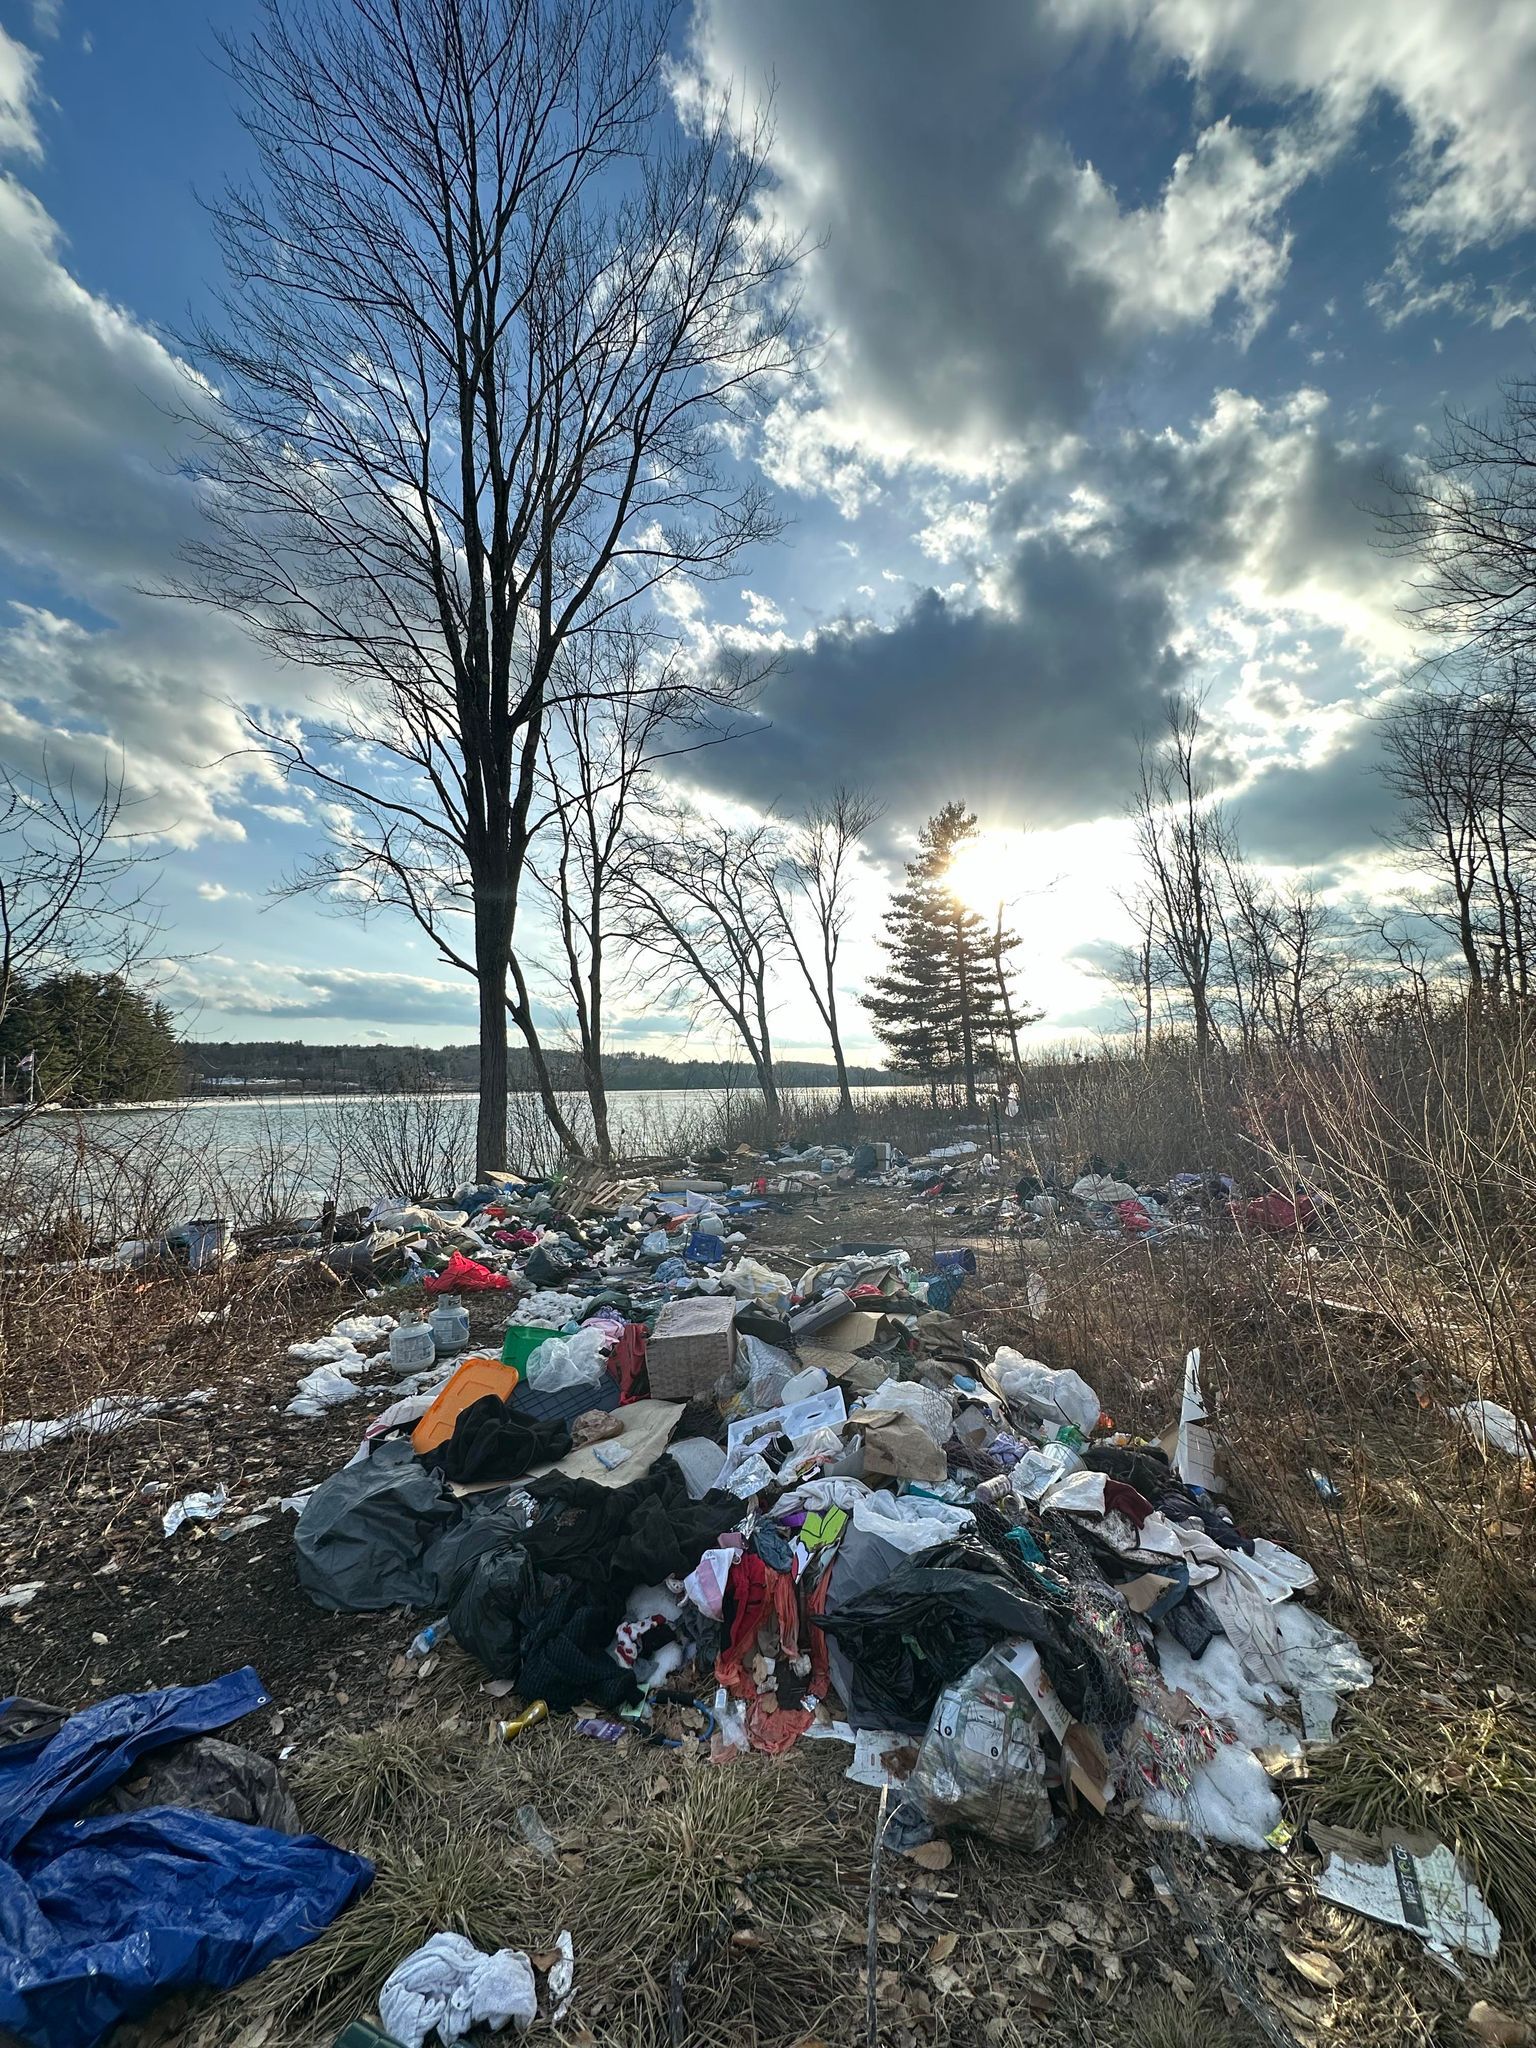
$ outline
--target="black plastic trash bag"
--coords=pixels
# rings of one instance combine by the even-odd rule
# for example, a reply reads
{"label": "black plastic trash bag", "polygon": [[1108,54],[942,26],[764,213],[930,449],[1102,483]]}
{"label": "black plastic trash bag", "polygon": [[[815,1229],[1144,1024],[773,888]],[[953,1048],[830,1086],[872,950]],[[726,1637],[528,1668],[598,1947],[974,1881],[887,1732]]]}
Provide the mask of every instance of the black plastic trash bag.
{"label": "black plastic trash bag", "polygon": [[811,1621],[839,1643],[852,1668],[848,1716],[852,1726],[923,1734],[942,1690],[970,1670],[994,1645],[1008,1638],[1025,1638],[1037,1644],[1047,1673],[1071,1713],[1082,1717],[1101,1674],[1096,1661],[1065,1620],[986,1572],[910,1563],[859,1598]]}
{"label": "black plastic trash bag", "polygon": [[521,1531],[513,1526],[496,1527],[503,1518],[485,1515],[444,1540],[443,1598],[450,1630],[457,1644],[477,1660],[492,1678],[516,1681],[522,1667],[523,1614],[535,1586],[535,1575],[521,1541]]}
{"label": "black plastic trash bag", "polygon": [[447,1492],[440,1477],[417,1462],[408,1442],[381,1444],[364,1464],[347,1467],[319,1485],[301,1512],[295,1535],[299,1585],[319,1607],[352,1611],[379,1611],[396,1606],[431,1606],[440,1603],[439,1573],[434,1553],[438,1540],[461,1521],[464,1507]]}

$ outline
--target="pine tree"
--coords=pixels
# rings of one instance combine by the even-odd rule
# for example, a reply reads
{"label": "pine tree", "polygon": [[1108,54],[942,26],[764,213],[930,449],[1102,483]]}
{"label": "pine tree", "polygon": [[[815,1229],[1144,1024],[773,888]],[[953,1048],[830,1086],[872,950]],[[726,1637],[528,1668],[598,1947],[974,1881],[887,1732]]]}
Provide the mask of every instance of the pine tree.
{"label": "pine tree", "polygon": [[996,932],[959,900],[947,882],[954,856],[976,834],[978,821],[961,803],[949,803],[923,827],[918,855],[907,866],[905,886],[894,894],[886,914],[884,944],[890,959],[890,971],[874,980],[865,1000],[876,1034],[887,1048],[891,1068],[925,1077],[936,1100],[940,1081],[963,1081],[967,1107],[977,1108],[977,1069],[1000,1066],[999,1035],[1007,1042],[1020,1019],[1004,985],[1002,964],[1017,940],[999,926]]}
{"label": "pine tree", "polygon": [[126,982],[120,975],[65,970],[19,992],[0,1029],[0,1058],[13,1076],[20,1058],[35,1054],[34,1091],[39,1099],[79,1104],[156,1099],[181,1092],[184,1066],[172,1016],[166,1006]]}

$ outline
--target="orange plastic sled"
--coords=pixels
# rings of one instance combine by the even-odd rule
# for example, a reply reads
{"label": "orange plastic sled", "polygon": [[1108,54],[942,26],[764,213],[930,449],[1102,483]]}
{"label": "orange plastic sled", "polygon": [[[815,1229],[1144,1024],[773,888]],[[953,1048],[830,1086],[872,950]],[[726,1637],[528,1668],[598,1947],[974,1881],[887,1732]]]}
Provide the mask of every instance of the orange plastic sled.
{"label": "orange plastic sled", "polygon": [[413,1430],[411,1440],[413,1448],[419,1455],[434,1449],[451,1438],[459,1414],[476,1401],[493,1394],[503,1400],[509,1397],[519,1382],[519,1371],[493,1358],[473,1356],[464,1359]]}

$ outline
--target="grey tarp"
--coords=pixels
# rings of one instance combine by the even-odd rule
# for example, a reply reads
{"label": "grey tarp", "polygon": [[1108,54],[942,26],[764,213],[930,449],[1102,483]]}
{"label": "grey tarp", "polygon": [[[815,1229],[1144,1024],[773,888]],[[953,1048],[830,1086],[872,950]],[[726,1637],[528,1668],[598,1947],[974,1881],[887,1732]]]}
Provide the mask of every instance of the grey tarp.
{"label": "grey tarp", "polygon": [[301,1514],[295,1536],[299,1583],[317,1606],[354,1611],[375,1611],[397,1606],[434,1606],[440,1601],[439,1572],[434,1553],[438,1540],[457,1525],[465,1511],[439,1478],[416,1460],[408,1442],[381,1443],[365,1463],[343,1469],[317,1486]]}

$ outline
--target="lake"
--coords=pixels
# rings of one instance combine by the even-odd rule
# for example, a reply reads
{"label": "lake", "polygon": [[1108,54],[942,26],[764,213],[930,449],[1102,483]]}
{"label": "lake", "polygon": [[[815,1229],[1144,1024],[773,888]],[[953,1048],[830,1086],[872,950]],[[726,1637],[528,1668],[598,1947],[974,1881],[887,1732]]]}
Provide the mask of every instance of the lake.
{"label": "lake", "polygon": [[[27,1206],[74,1211],[91,1236],[148,1235],[180,1217],[219,1214],[241,1221],[311,1212],[330,1196],[344,1207],[379,1196],[431,1189],[449,1192],[472,1172],[476,1099],[474,1092],[367,1096],[278,1096],[233,1100],[198,1099],[39,1117],[25,1127],[9,1169],[30,1184]],[[620,1156],[684,1153],[717,1143],[756,1142],[761,1130],[761,1099],[753,1089],[622,1090],[609,1097],[610,1128]],[[517,1095],[508,1111],[512,1166],[537,1173],[554,1165],[559,1152],[537,1096]],[[835,1087],[785,1090],[787,1126],[836,1103]],[[561,1097],[562,1110],[583,1133],[588,1127],[584,1098]],[[907,1095],[913,1091],[895,1085],[854,1091],[859,1101]]]}

